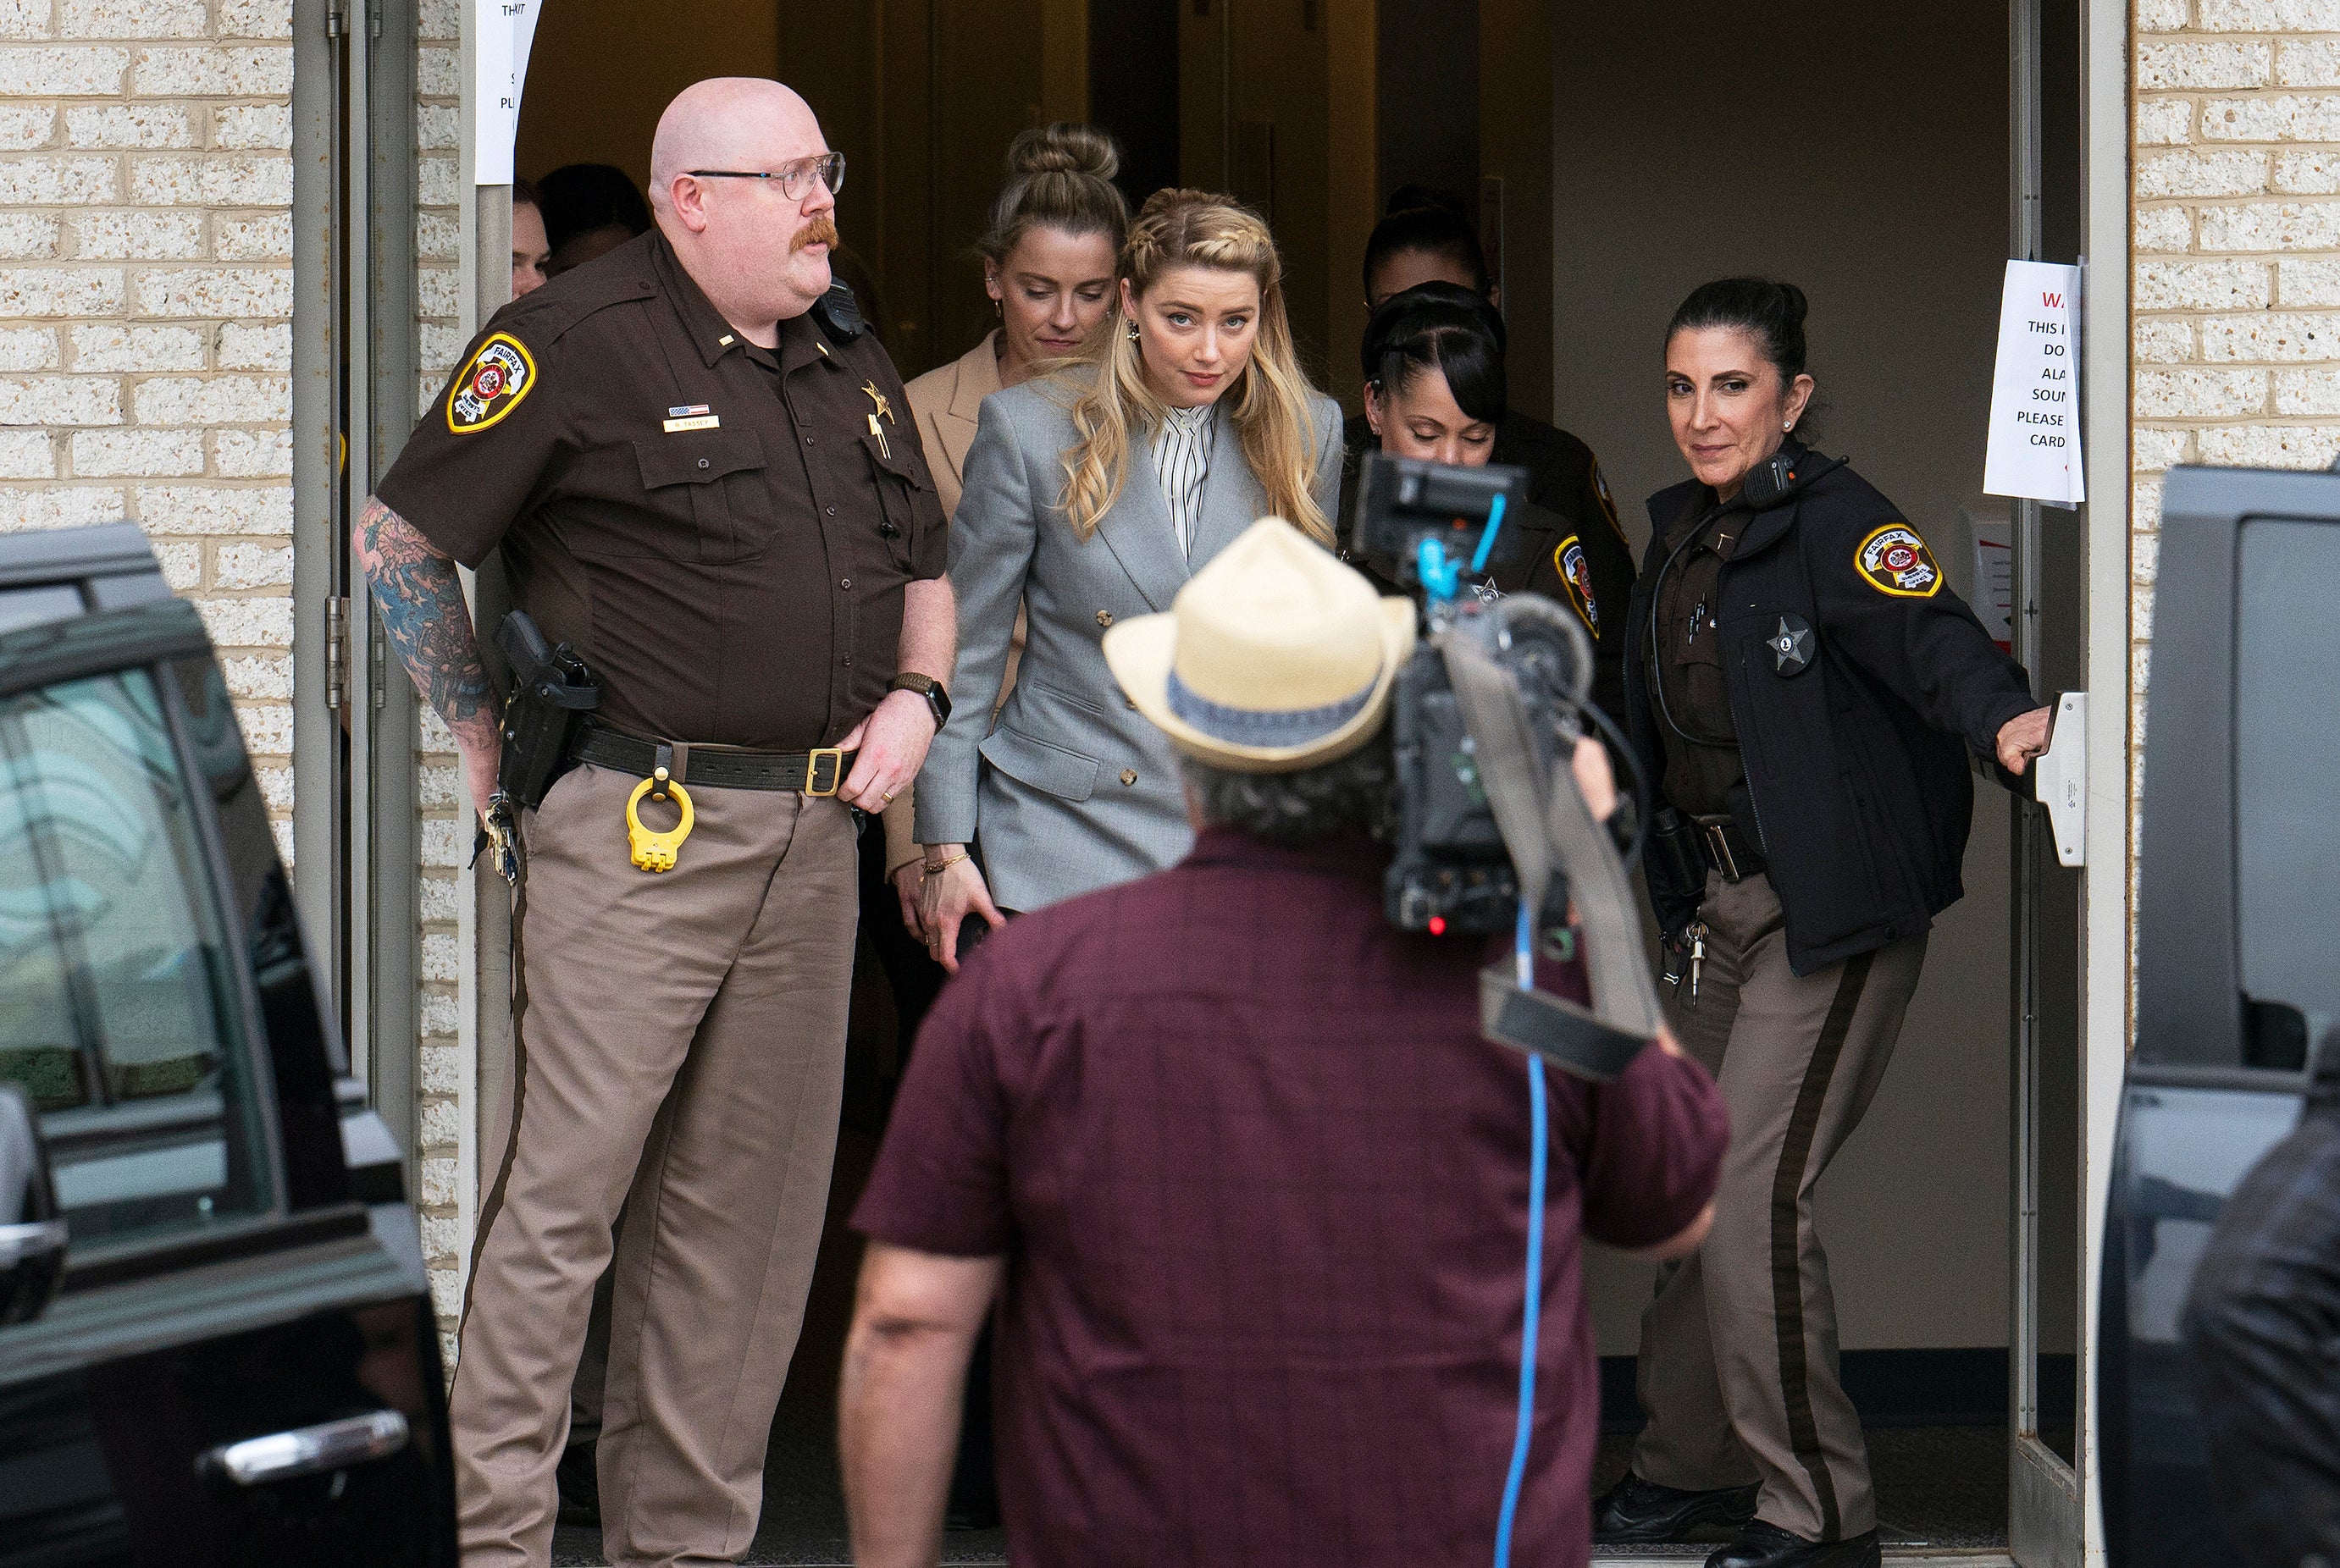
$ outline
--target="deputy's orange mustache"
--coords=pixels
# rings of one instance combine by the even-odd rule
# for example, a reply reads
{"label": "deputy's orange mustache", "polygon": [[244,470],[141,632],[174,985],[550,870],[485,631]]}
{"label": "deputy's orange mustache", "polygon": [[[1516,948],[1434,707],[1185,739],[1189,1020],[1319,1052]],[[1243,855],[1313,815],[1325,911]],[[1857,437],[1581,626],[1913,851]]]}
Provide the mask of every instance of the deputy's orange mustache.
{"label": "deputy's orange mustache", "polygon": [[809,221],[791,240],[791,253],[798,251],[814,243],[824,243],[834,247],[838,241],[837,230],[829,219],[825,216]]}

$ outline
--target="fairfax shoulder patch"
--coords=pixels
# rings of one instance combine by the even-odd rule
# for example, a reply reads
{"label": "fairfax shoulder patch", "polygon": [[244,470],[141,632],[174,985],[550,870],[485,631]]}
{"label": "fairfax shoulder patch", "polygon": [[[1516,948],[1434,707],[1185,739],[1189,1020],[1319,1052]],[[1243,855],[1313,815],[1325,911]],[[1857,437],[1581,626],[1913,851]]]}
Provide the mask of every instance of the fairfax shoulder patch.
{"label": "fairfax shoulder patch", "polygon": [[445,414],[449,429],[455,434],[473,433],[489,428],[508,415],[532,390],[538,372],[527,347],[507,333],[497,332],[485,340],[451,384]]}
{"label": "fairfax shoulder patch", "polygon": [[1593,591],[1591,569],[1578,536],[1572,534],[1562,540],[1553,552],[1553,564],[1566,588],[1572,606],[1597,641],[1601,632],[1600,615]]}
{"label": "fairfax shoulder patch", "polygon": [[1859,544],[1854,563],[1859,573],[1877,590],[1890,597],[1927,598],[1936,596],[1942,585],[1942,573],[1921,537],[1906,523],[1898,522],[1875,529]]}

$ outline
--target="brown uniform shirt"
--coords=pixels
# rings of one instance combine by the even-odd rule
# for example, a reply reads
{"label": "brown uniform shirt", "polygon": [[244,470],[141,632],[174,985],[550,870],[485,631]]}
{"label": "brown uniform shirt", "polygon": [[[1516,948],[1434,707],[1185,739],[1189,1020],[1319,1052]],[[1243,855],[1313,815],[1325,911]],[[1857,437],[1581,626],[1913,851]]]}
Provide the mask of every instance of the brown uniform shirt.
{"label": "brown uniform shirt", "polygon": [[878,704],[896,672],[906,584],[942,577],[947,560],[943,519],[900,381],[875,335],[830,332],[811,314],[783,321],[778,350],[756,349],[723,320],[656,231],[518,301],[492,319],[378,488],[379,498],[443,552],[471,567],[501,545],[517,607],[530,612],[550,640],[577,646],[602,681],[601,721],[636,735],[777,751],[835,744]]}
{"label": "brown uniform shirt", "polygon": [[1652,646],[1654,685],[1665,706],[1656,716],[1666,755],[1662,789],[1665,799],[1683,813],[1700,817],[1729,814],[1728,792],[1744,778],[1718,631],[1720,573],[1750,515],[1742,508],[1730,508],[1708,522],[1691,543],[1691,530],[1711,506],[1711,492],[1704,493],[1694,508],[1670,527],[1663,539],[1671,567],[1664,570],[1656,590],[1658,633]]}

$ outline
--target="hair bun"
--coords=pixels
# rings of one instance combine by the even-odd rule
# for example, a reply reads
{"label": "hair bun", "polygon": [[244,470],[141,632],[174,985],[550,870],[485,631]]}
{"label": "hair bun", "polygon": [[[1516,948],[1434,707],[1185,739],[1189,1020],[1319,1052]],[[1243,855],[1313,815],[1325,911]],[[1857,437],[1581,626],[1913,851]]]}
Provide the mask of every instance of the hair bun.
{"label": "hair bun", "polygon": [[1087,124],[1060,122],[1044,127],[1028,129],[1019,133],[1011,143],[1005,162],[1009,178],[1055,173],[1088,175],[1110,181],[1119,170],[1119,152],[1111,135]]}
{"label": "hair bun", "polygon": [[1807,321],[1809,307],[1806,292],[1792,282],[1780,281],[1777,285],[1780,291],[1785,317],[1790,330],[1800,332]]}
{"label": "hair bun", "polygon": [[1470,213],[1462,202],[1452,192],[1424,184],[1410,183],[1402,185],[1393,192],[1384,209],[1384,216],[1427,210],[1451,214],[1468,220]]}

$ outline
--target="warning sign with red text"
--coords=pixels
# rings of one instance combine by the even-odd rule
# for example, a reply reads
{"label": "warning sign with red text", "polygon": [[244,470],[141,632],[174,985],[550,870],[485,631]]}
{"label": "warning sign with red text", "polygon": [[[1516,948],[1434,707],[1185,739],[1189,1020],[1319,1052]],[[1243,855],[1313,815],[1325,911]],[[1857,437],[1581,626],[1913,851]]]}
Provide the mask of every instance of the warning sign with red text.
{"label": "warning sign with red text", "polygon": [[2029,498],[2068,508],[2086,499],[2078,419],[2078,267],[2011,260],[2007,267],[1987,449],[1984,491],[1993,495]]}

